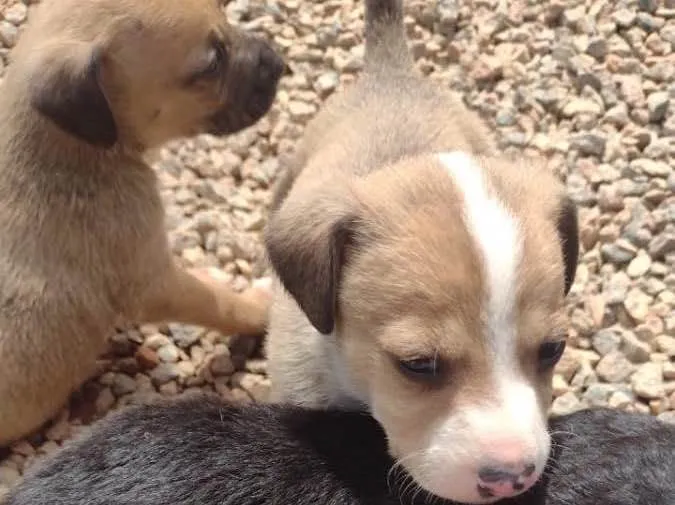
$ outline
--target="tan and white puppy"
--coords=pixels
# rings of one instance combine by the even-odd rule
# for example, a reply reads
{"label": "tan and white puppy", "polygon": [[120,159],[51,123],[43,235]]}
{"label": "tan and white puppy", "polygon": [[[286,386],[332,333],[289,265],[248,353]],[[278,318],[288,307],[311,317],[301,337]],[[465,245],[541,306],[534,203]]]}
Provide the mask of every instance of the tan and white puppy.
{"label": "tan and white puppy", "polygon": [[531,486],[542,472],[551,446],[545,423],[551,400],[551,371],[565,348],[566,326],[564,300],[575,275],[578,251],[576,210],[543,160],[509,159],[497,153],[483,124],[448,93],[416,73],[405,41],[401,0],[366,0],[366,68],[354,87],[333,97],[308,128],[302,144],[279,185],[265,237],[268,254],[279,281],[269,323],[267,350],[273,400],[317,407],[335,406],[370,411],[385,429],[391,451],[419,485],[441,497],[468,503],[486,503],[517,494]]}
{"label": "tan and white puppy", "polygon": [[216,0],[47,0],[37,7],[12,54],[12,61],[0,91],[0,367],[0,446],[39,428],[67,399],[68,395],[94,371],[95,360],[117,323],[173,320],[211,327],[227,333],[260,334],[265,330],[270,300],[269,289],[257,287],[239,294],[204,272],[189,273],[175,264],[167,244],[162,207],[154,172],[141,158],[145,151],[173,138],[201,133],[228,134],[250,126],[266,113],[274,99],[285,64],[267,43],[230,26]]}

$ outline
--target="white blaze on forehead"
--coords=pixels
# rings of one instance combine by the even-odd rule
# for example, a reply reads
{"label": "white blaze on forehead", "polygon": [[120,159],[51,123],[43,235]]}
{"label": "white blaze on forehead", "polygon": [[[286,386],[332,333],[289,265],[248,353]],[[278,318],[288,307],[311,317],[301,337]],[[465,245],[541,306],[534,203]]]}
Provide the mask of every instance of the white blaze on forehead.
{"label": "white blaze on forehead", "polygon": [[464,199],[464,217],[466,225],[478,248],[483,260],[483,266],[486,279],[486,295],[484,316],[489,339],[498,362],[505,364],[510,361],[509,356],[515,357],[515,299],[517,284],[517,272],[521,257],[522,240],[516,219],[490,189],[489,183],[480,166],[473,157],[465,153],[456,151],[438,154],[440,161],[454,180]]}
{"label": "white blaze on forehead", "polygon": [[523,457],[533,457],[539,470],[548,456],[549,440],[538,404],[536,386],[522,377],[517,355],[516,300],[519,266],[522,259],[522,237],[518,220],[501,201],[477,160],[467,153],[455,151],[437,154],[441,164],[454,181],[463,198],[463,217],[466,227],[478,250],[485,278],[485,287],[482,317],[485,325],[485,337],[491,352],[496,403],[479,401],[473,407],[452,415],[440,427],[435,443],[442,447],[449,436],[457,444],[458,425],[464,425],[465,436],[488,440],[492,437],[515,437],[523,446]]}

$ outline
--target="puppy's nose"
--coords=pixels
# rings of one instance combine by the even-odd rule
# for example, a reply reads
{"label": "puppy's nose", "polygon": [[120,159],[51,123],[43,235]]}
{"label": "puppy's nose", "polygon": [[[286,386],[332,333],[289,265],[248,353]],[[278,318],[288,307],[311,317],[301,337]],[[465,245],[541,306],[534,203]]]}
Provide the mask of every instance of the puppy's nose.
{"label": "puppy's nose", "polygon": [[537,478],[535,474],[535,463],[528,461],[516,465],[500,466],[492,462],[478,470],[478,478],[477,489],[481,497],[486,498],[506,498],[521,493],[533,485]]}
{"label": "puppy's nose", "polygon": [[500,482],[506,480],[516,480],[522,477],[529,477],[534,473],[535,467],[534,463],[529,463],[524,465],[519,473],[514,472],[508,469],[492,466],[486,466],[479,469],[478,475],[480,480],[486,483]]}
{"label": "puppy's nose", "polygon": [[259,52],[257,74],[258,72],[258,80],[263,83],[274,84],[279,80],[286,69],[286,64],[278,53],[267,44],[263,42],[260,45]]}

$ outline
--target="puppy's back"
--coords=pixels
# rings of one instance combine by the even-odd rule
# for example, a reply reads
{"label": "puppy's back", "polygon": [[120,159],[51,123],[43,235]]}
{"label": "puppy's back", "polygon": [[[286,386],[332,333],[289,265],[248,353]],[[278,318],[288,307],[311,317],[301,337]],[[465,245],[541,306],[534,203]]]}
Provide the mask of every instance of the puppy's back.
{"label": "puppy's back", "polygon": [[[200,395],[161,404],[129,408],[106,418],[93,427],[90,433],[71,443],[27,474],[23,483],[11,493],[5,505],[160,505],[402,505],[458,505],[420,493],[413,483],[392,471],[383,431],[371,417],[356,412],[338,411],[317,411],[280,405],[237,406],[223,402],[215,396]],[[675,428],[648,416],[594,408],[552,420],[553,450],[544,479],[524,494],[502,501],[498,505],[675,505]]]}
{"label": "puppy's back", "polygon": [[675,505],[675,426],[667,424],[647,415],[631,414],[603,408],[584,410],[552,420],[550,426],[555,443],[550,465],[552,474],[547,491],[549,498],[548,505],[574,504],[579,505]]}
{"label": "puppy's back", "polygon": [[389,465],[384,438],[378,425],[363,414],[353,413],[310,412],[291,407],[248,406],[242,407],[224,403],[216,397],[199,395],[170,403],[135,407],[116,413],[93,427],[90,433],[70,443],[52,459],[38,466],[9,496],[6,505],[132,505],[170,504],[175,505],[260,505],[267,504],[290,505],[352,505],[385,503],[386,486],[382,486]]}

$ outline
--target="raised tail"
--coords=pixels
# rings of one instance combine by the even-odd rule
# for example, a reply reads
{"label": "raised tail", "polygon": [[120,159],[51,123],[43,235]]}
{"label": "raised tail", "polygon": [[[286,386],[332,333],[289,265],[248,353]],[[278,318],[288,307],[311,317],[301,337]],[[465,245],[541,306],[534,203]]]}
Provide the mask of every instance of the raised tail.
{"label": "raised tail", "polygon": [[413,60],[407,45],[404,23],[403,0],[365,0],[365,62],[367,70],[385,69],[394,67],[403,68],[412,66]]}

